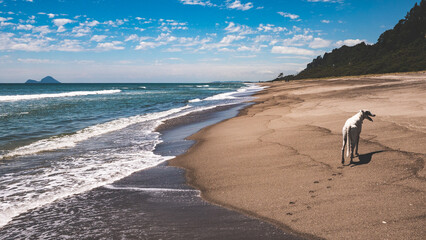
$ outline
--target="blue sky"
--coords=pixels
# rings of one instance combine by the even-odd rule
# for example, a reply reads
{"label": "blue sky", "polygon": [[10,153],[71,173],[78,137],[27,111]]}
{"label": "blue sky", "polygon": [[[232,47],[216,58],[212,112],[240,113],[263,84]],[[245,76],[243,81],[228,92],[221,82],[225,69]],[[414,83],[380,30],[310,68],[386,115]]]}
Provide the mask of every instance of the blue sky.
{"label": "blue sky", "polygon": [[360,42],[375,43],[382,32],[393,27],[419,0],[138,0],[0,0],[0,82],[20,83],[28,79],[40,79],[48,74],[63,82],[198,82],[221,81],[255,81],[272,79],[280,73],[293,74],[301,70],[315,57],[344,44],[350,46]]}

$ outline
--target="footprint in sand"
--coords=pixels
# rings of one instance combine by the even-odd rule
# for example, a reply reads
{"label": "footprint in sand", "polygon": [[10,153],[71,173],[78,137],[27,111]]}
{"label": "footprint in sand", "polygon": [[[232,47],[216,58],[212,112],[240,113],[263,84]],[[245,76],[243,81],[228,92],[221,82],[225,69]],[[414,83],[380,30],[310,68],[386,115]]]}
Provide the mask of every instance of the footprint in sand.
{"label": "footprint in sand", "polygon": [[319,181],[314,181],[315,184],[319,183]]}

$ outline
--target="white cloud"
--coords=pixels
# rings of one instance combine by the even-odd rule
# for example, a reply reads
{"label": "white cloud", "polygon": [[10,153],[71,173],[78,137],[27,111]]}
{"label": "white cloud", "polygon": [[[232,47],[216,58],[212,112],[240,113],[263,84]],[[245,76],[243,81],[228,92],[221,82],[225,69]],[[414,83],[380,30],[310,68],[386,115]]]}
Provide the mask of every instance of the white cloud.
{"label": "white cloud", "polygon": [[81,42],[78,40],[64,39],[66,40],[62,40],[57,46],[54,46],[53,50],[69,52],[79,52],[85,50],[81,45]]}
{"label": "white cloud", "polygon": [[53,31],[49,29],[49,26],[45,25],[43,26],[33,27],[32,31],[35,32],[41,32],[39,33],[43,35],[46,34],[50,33]]}
{"label": "white cloud", "polygon": [[185,22],[178,22],[174,20],[167,20],[161,19],[159,20],[160,24],[159,29],[160,29],[164,32],[171,32],[171,30],[188,30],[187,23]]}
{"label": "white cloud", "polygon": [[289,18],[293,20],[295,20],[299,18],[300,17],[299,15],[283,12],[276,12],[279,14],[284,17]]}
{"label": "white cloud", "polygon": [[[45,15],[48,15],[49,18],[55,18],[53,17],[57,16],[57,14],[49,13]],[[41,13],[40,12],[40,14],[41,14]]]}
{"label": "white cloud", "polygon": [[27,63],[34,63],[38,64],[47,63],[53,63],[55,62],[50,59],[39,59],[27,58],[23,59],[19,58],[17,60],[18,62]]}
{"label": "white cloud", "polygon": [[96,49],[104,51],[113,50],[123,50],[124,48],[123,46],[119,46],[124,42],[118,41],[111,41],[113,42],[99,43],[97,44]]}
{"label": "white cloud", "polygon": [[287,31],[287,28],[283,27],[275,27],[275,25],[271,24],[265,24],[267,25],[261,24],[259,24],[259,26],[257,28],[258,31],[265,32],[271,31],[274,32],[278,32]]}
{"label": "white cloud", "polygon": [[129,41],[133,41],[138,39],[139,38],[138,35],[134,34],[129,35],[124,41],[126,42]]}
{"label": "white cloud", "polygon": [[35,27],[32,25],[28,24],[24,25],[22,24],[18,24],[15,28],[18,30],[31,30]]}
{"label": "white cloud", "polygon": [[299,48],[293,47],[279,46],[276,46],[272,47],[271,53],[287,54],[300,55],[315,55],[316,53],[314,51],[306,49]]}
{"label": "white cloud", "polygon": [[88,21],[86,21],[85,24],[86,25],[90,27],[93,27],[101,23],[95,20],[94,20],[90,22]]}
{"label": "white cloud", "polygon": [[163,45],[163,43],[155,42],[149,42],[141,41],[138,46],[135,47],[135,50],[144,50],[152,48],[155,48],[159,46]]}
{"label": "white cloud", "polygon": [[118,19],[117,19],[114,21],[111,20],[103,22],[103,24],[109,25],[113,27],[117,27],[124,24],[124,23],[128,21],[127,19],[122,19],[124,20]]}
{"label": "white cloud", "polygon": [[227,8],[231,9],[235,9],[245,11],[250,9],[253,8],[253,3],[249,2],[244,4],[242,4],[240,0],[235,0],[234,2],[230,2],[230,0],[228,0],[226,6]]}
{"label": "white cloud", "polygon": [[108,37],[105,35],[93,35],[90,40],[91,41],[100,42],[102,41],[106,38]]}
{"label": "white cloud", "polygon": [[75,22],[74,21],[70,19],[60,18],[58,19],[53,19],[53,23],[58,27],[57,32],[64,32],[66,29],[65,30],[64,25],[71,23]]}
{"label": "white cloud", "polygon": [[241,52],[242,51],[258,52],[262,49],[260,47],[252,46],[250,47],[243,45],[239,47],[238,46],[237,51]]}
{"label": "white cloud", "polygon": [[55,42],[55,39],[41,35],[36,35],[26,34],[21,37],[15,37],[15,35],[11,33],[1,34],[0,32],[0,50],[14,50],[35,52],[58,51],[76,52],[86,50],[81,46],[81,42],[77,40],[66,39],[59,42]]}
{"label": "white cloud", "polygon": [[309,35],[306,35],[298,34],[296,35],[295,35],[291,38],[285,39],[282,41],[284,46],[302,46],[307,45],[311,40],[312,42],[313,36]]}
{"label": "white cloud", "polygon": [[235,52],[235,50],[227,48],[219,48],[218,51],[221,52]]}
{"label": "white cloud", "polygon": [[229,33],[239,33],[241,35],[249,34],[253,34],[254,32],[251,28],[245,25],[236,24],[233,22],[229,22],[228,26],[223,30],[227,31]]}
{"label": "white cloud", "polygon": [[262,43],[266,42],[267,44],[272,46],[278,43],[279,41],[274,37],[276,36],[266,35],[258,35],[253,39],[255,43]]}
{"label": "white cloud", "polygon": [[201,45],[205,44],[213,40],[209,37],[205,38],[201,38],[198,36],[196,37],[182,37],[178,39],[179,44],[175,44],[176,46],[193,47],[191,46]]}
{"label": "white cloud", "polygon": [[345,39],[347,40],[343,40],[337,41],[335,45],[338,47],[345,45],[348,46],[353,46],[358,44],[362,42],[366,42],[366,40],[354,39]]}
{"label": "white cloud", "polygon": [[77,37],[80,37],[88,35],[90,32],[91,34],[91,29],[83,24],[80,23],[80,25],[73,28],[72,33],[76,34],[73,36]]}
{"label": "white cloud", "polygon": [[226,28],[225,27],[225,31],[230,32],[236,32],[240,31],[241,27],[236,25],[234,24],[236,23],[230,22]]}
{"label": "white cloud", "polygon": [[172,36],[168,33],[161,33],[155,40],[160,42],[162,41],[171,42],[177,40],[177,38],[173,36]]}
{"label": "white cloud", "polygon": [[234,41],[240,40],[246,38],[243,36],[232,35],[228,35],[224,37],[223,38],[220,42],[220,44],[228,45],[232,43]]}
{"label": "white cloud", "polygon": [[329,47],[331,45],[331,41],[329,40],[327,40],[319,38],[314,38],[314,39],[309,45],[309,47],[314,49],[321,48]]}
{"label": "white cloud", "polygon": [[0,22],[4,22],[12,19],[14,18],[8,17],[9,18],[0,17]]}
{"label": "white cloud", "polygon": [[35,18],[35,16],[33,15],[31,16],[29,16],[27,21],[26,19],[26,23],[31,23],[32,24],[36,23]]}
{"label": "white cloud", "polygon": [[52,39],[50,38],[38,37],[34,37],[29,34],[22,35],[21,37],[17,37],[12,33],[0,33],[0,50],[9,50],[32,51],[36,52],[45,51],[49,51],[51,47],[51,43]]}
{"label": "white cloud", "polygon": [[180,0],[181,3],[185,5],[196,5],[207,6],[211,7],[212,6],[216,6],[216,5],[211,3],[210,1],[200,0]]}
{"label": "white cloud", "polygon": [[164,50],[166,52],[182,52],[182,49],[178,48],[169,48]]}
{"label": "white cloud", "polygon": [[2,27],[5,26],[9,26],[16,25],[10,22],[0,22],[0,26]]}
{"label": "white cloud", "polygon": [[326,23],[327,24],[331,22],[330,20],[324,20],[326,19],[320,21],[323,23]]}

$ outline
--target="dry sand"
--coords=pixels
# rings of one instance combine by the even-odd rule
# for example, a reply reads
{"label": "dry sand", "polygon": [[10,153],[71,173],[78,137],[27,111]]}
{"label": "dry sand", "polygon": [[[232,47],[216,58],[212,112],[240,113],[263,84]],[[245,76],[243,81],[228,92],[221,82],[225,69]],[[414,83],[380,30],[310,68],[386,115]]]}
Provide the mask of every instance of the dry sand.
{"label": "dry sand", "polygon": [[[424,168],[426,153],[426,72],[404,74],[306,80],[289,82],[267,83],[268,88],[257,95],[256,104],[242,111],[239,116],[204,129],[192,136],[198,142],[186,153],[171,161],[171,165],[187,168],[187,178],[189,183],[202,191],[202,197],[211,202],[270,221],[285,229],[310,237],[315,236],[328,239],[423,239],[426,235],[426,172]],[[361,109],[368,109],[376,115],[374,122],[364,121],[359,150],[361,157],[354,159],[355,164],[342,166],[340,159],[342,139],[341,130],[346,119],[357,113]]]}

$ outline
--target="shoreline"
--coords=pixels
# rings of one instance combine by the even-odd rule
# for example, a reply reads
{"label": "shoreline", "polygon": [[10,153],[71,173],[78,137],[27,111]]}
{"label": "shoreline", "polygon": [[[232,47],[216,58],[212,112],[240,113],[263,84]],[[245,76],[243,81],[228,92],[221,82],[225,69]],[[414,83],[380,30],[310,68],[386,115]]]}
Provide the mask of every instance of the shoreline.
{"label": "shoreline", "polygon": [[[19,215],[2,228],[1,238],[30,238],[70,236],[81,238],[150,238],[173,239],[263,239],[282,239],[297,240],[302,238],[292,235],[273,225],[256,218],[205,202],[199,195],[199,191],[186,184],[185,171],[180,168],[168,166],[166,161],[156,166],[139,171],[112,183],[102,186],[80,194],[70,196]],[[205,111],[192,113],[175,119],[170,120],[156,130],[161,132],[164,142],[156,148],[155,154],[175,155],[185,151],[193,142],[184,140],[185,137],[206,126],[235,116],[241,108],[250,103],[242,103],[234,105],[225,106]],[[31,231],[24,231],[31,225]]]}
{"label": "shoreline", "polygon": [[[183,140],[188,142],[185,150],[178,153],[175,158],[165,161],[165,166],[172,167],[183,170],[186,179],[185,184],[194,189],[198,189],[200,198],[215,206],[233,211],[243,215],[244,216],[253,217],[277,227],[281,229],[284,233],[293,235],[295,238],[310,239],[324,239],[317,236],[307,233],[296,231],[289,226],[269,218],[266,218],[253,212],[227,204],[219,203],[208,197],[205,197],[203,193],[205,191],[202,186],[196,184],[189,169],[173,162],[177,158],[183,158],[190,151],[197,148],[202,141],[199,138],[195,137],[205,131],[207,131],[214,126],[230,120],[237,117],[245,116],[249,110],[249,108],[257,104],[258,104],[256,95],[262,95],[268,89],[266,88],[252,95],[255,99],[249,102],[237,104],[235,105],[241,105],[241,107],[233,106],[238,109],[234,117],[229,117],[212,124],[208,124],[201,128],[197,128],[192,134],[185,136]],[[172,129],[178,127],[173,123],[169,126],[168,122],[180,121],[180,119],[184,119],[188,116],[184,116],[176,119],[169,119],[155,130],[161,133],[165,130],[166,132],[170,128]],[[218,109],[220,110],[215,109],[211,110],[205,110],[217,113],[226,110]],[[194,113],[190,115],[205,115],[204,111],[198,113]],[[234,108],[231,106],[223,106],[219,108]],[[160,148],[159,152],[161,153],[162,144],[158,144]],[[178,123],[177,125],[183,125],[186,123]],[[262,86],[267,84],[258,84]]]}
{"label": "shoreline", "polygon": [[[196,142],[186,153],[168,161],[170,165],[185,168],[188,184],[200,190],[202,198],[208,201],[278,225],[283,229],[305,237],[335,239],[341,238],[360,239],[367,237],[397,239],[401,237],[420,239],[426,233],[423,227],[426,222],[424,201],[426,187],[424,179],[425,137],[424,124],[426,115],[422,89],[426,88],[426,74],[422,72],[368,76],[300,80],[302,81],[263,83],[269,87],[256,94],[255,104],[241,110],[238,116],[205,128],[188,138]],[[354,159],[355,165],[340,165],[341,129],[345,120],[364,107],[378,115],[377,121],[365,123],[360,142],[360,158]]]}

